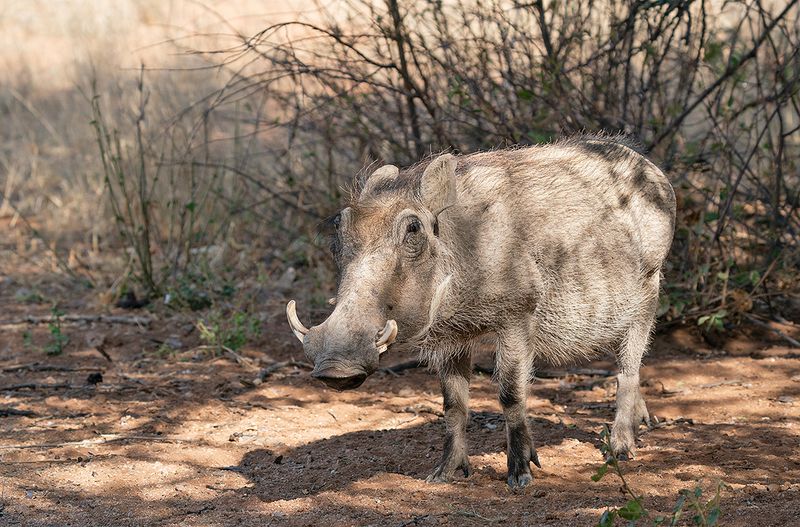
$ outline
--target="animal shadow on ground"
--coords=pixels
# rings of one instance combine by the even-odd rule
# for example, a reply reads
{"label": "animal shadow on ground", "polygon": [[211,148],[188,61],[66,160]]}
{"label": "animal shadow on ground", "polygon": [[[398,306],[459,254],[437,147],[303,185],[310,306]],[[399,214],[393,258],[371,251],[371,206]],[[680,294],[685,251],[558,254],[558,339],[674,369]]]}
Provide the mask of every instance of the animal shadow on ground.
{"label": "animal shadow on ground", "polygon": [[[413,427],[382,430],[367,430],[348,433],[313,442],[281,453],[259,448],[246,453],[238,465],[229,469],[240,473],[254,482],[257,495],[264,501],[290,500],[323,492],[341,490],[357,482],[367,480],[380,473],[390,473],[424,480],[439,461],[445,432],[443,418]],[[503,414],[492,412],[472,412],[468,432],[469,452],[471,456],[500,453],[506,451]],[[569,438],[599,446],[600,440],[597,434],[532,417],[529,421],[537,448],[560,443]],[[494,479],[505,482],[506,474],[487,467],[484,472]],[[459,470],[453,479],[458,480],[464,476]],[[598,451],[596,459],[586,461],[603,462]],[[473,466],[474,470],[482,471],[481,466]]]}

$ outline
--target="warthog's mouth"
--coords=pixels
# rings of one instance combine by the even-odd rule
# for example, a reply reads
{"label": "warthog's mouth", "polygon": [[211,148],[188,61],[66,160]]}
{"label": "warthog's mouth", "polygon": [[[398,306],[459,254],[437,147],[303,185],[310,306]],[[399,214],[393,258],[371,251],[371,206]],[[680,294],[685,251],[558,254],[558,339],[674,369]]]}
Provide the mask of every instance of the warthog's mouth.
{"label": "warthog's mouth", "polygon": [[329,387],[340,391],[358,388],[364,382],[368,376],[367,372],[358,368],[339,368],[334,366],[330,367],[323,366],[322,368],[318,367],[312,371],[311,376],[322,381]]}

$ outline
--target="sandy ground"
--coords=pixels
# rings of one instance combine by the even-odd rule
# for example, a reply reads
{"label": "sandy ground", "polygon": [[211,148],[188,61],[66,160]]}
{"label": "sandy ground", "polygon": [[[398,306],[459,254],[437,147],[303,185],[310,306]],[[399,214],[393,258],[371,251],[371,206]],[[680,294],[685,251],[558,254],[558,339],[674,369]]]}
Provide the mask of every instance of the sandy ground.
{"label": "sandy ground", "polygon": [[[597,484],[589,479],[602,462],[599,432],[613,417],[615,384],[611,376],[564,374],[532,383],[529,404],[531,423],[543,469],[534,471],[534,484],[517,494],[506,488],[503,419],[491,377],[476,373],[471,387],[470,458],[476,473],[466,480],[460,476],[451,484],[426,484],[424,479],[440,457],[444,430],[437,379],[422,369],[376,373],[356,392],[336,393],[311,380],[305,368],[284,364],[254,386],[261,368],[304,357],[278,313],[267,321],[264,345],[243,350],[244,361],[190,349],[196,340],[190,319],[155,320],[149,327],[98,322],[65,324],[70,341],[63,355],[49,358],[36,345],[47,340],[47,325],[7,324],[22,315],[47,315],[47,306],[14,303],[12,287],[1,289],[0,382],[0,524],[33,526],[236,525],[344,526],[349,525],[594,525],[606,506],[622,506],[626,501],[617,478],[609,475]],[[644,396],[662,425],[642,432],[637,458],[624,464],[627,480],[653,514],[670,511],[680,491],[700,484],[708,495],[719,479],[730,485],[723,493],[721,525],[800,525],[800,354],[764,333],[744,332],[712,348],[689,327],[658,334],[642,373]],[[183,350],[165,355],[157,350],[169,336],[182,341]],[[386,364],[398,364],[413,357],[388,354]],[[613,363],[600,361],[582,367],[610,369]],[[88,376],[100,372],[103,382],[87,385]],[[491,354],[477,356],[477,363],[490,366]],[[63,309],[69,314],[82,305],[78,299]],[[148,313],[127,311],[116,314],[142,316]]]}

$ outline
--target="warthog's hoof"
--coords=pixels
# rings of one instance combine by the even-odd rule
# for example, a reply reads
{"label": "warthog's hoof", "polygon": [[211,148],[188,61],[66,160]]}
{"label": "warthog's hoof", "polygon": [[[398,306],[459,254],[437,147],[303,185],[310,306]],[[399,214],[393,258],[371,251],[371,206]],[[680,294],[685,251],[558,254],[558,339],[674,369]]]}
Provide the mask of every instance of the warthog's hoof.
{"label": "warthog's hoof", "polygon": [[636,444],[636,437],[639,426],[643,423],[649,428],[652,424],[644,400],[638,392],[633,406],[627,415],[618,413],[617,417],[612,427],[610,441],[613,456],[619,461],[626,461],[633,458]]}
{"label": "warthog's hoof", "polygon": [[530,469],[530,463],[533,462],[537,467],[541,469],[541,465],[535,448],[531,445],[530,449],[522,453],[518,459],[509,458],[509,473],[507,483],[511,489],[523,488],[532,482],[533,478]]}
{"label": "warthog's hoof", "polygon": [[609,463],[615,459],[620,462],[625,462],[630,460],[634,458],[634,455],[632,451],[625,452],[621,452],[617,454],[608,454],[604,460]]}
{"label": "warthog's hoof", "polygon": [[530,484],[533,480],[532,476],[530,472],[519,475],[509,475],[507,482],[509,487],[512,489],[518,489],[523,488]]}
{"label": "warthog's hoof", "polygon": [[451,481],[456,470],[461,469],[465,477],[469,477],[472,473],[472,469],[467,454],[447,456],[425,480],[429,483],[446,483]]}

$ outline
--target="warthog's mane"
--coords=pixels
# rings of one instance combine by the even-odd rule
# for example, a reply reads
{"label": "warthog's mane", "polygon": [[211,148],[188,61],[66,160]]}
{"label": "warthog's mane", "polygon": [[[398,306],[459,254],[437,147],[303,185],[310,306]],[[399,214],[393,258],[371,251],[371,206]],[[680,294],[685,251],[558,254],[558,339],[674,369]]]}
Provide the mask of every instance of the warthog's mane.
{"label": "warthog's mane", "polygon": [[[370,196],[362,194],[370,175],[383,164],[376,159],[365,164],[352,179],[346,190],[349,206],[356,206],[385,194],[400,192],[413,192],[417,190],[424,171],[432,161],[441,155],[448,153],[454,154],[460,163],[470,164],[472,156],[534,148],[544,148],[555,146],[584,150],[587,154],[602,156],[610,162],[629,154],[626,149],[643,156],[647,154],[641,142],[631,134],[619,133],[602,132],[582,132],[566,136],[559,137],[548,143],[520,144],[487,149],[468,154],[462,154],[448,149],[432,152],[420,160],[408,166],[400,168],[399,176],[391,180],[384,181],[370,189]],[[462,168],[457,172],[463,172]]]}

